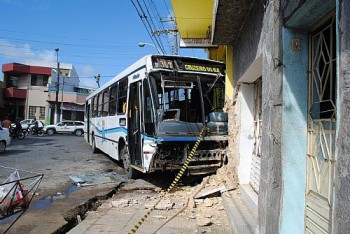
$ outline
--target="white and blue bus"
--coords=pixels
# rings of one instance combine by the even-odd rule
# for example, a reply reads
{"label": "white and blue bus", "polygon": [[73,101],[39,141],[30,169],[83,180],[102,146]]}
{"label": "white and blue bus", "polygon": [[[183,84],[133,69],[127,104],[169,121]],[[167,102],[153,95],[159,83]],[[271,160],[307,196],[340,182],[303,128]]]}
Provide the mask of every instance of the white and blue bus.
{"label": "white and blue bus", "polygon": [[182,166],[197,140],[201,129],[206,126],[204,135],[187,169],[188,175],[213,173],[227,161],[228,129],[227,122],[229,117],[223,112],[225,83],[224,64],[220,62],[204,59],[177,56],[159,55],[148,55],[133,64],[87,97],[85,109],[85,139],[92,147],[93,152],[101,151],[116,160],[122,160],[128,178],[135,178],[139,172],[148,173],[158,170],[179,170]]}

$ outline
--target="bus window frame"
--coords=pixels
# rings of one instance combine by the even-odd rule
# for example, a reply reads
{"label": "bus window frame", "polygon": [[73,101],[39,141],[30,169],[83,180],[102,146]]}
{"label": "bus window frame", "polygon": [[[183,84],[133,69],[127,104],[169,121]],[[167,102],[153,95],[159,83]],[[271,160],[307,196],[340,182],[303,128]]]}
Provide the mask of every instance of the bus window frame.
{"label": "bus window frame", "polygon": [[[115,116],[117,113],[117,106],[118,90],[118,86],[119,86],[118,82],[114,84],[110,87],[109,94],[109,101],[108,112],[108,116]],[[112,92],[114,88],[116,89],[115,93],[115,97],[116,98],[112,99]],[[112,108],[114,102],[114,108],[112,113]]]}
{"label": "bus window frame", "polygon": [[102,91],[100,92],[99,92],[97,96],[98,96],[97,111],[97,117],[102,117],[103,105],[103,91]]}
{"label": "bus window frame", "polygon": [[[128,78],[126,77],[122,79],[118,82],[117,105],[117,115],[125,115],[126,111],[127,101],[127,99],[129,91],[129,85]],[[125,91],[126,90],[125,96],[120,96],[120,91],[123,87],[124,86],[126,87]],[[124,103],[121,106],[123,107],[120,107],[120,102]],[[124,85],[120,85],[124,83],[122,82],[126,82],[126,84]],[[122,108],[123,112],[120,112],[120,108]],[[125,99],[126,100],[121,100],[121,99]]]}
{"label": "bus window frame", "polygon": [[[109,110],[109,90],[110,92],[109,88],[105,88],[107,89],[103,90],[102,95],[103,98],[102,103],[102,117],[104,117],[108,116],[109,112],[108,114]],[[106,101],[105,99],[107,96],[108,100]],[[108,110],[105,110],[105,106],[106,108]]]}

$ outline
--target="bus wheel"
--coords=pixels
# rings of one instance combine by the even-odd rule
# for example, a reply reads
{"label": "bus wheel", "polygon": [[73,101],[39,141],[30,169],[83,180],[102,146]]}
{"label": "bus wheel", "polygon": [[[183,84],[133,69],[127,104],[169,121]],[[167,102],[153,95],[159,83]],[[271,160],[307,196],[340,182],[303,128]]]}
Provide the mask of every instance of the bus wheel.
{"label": "bus wheel", "polygon": [[92,136],[92,152],[94,153],[98,153],[98,148],[96,147],[95,138],[96,137]]}
{"label": "bus wheel", "polygon": [[126,147],[124,147],[121,151],[121,157],[123,161],[123,164],[124,168],[127,178],[131,179],[135,179],[138,178],[139,172],[131,167],[130,157],[128,151]]}

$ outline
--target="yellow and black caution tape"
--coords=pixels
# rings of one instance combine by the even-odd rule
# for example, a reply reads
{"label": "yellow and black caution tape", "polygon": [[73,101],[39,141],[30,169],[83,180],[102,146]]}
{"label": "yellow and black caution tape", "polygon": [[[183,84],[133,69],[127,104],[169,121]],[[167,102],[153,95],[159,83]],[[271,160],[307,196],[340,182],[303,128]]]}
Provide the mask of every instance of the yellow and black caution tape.
{"label": "yellow and black caution tape", "polygon": [[160,198],[152,207],[152,208],[147,211],[144,215],[134,226],[129,233],[130,234],[135,234],[136,232],[141,226],[155,208],[159,203],[164,195],[170,192],[176,185],[188,167],[188,166],[198,147],[202,139],[203,133],[207,128],[208,127],[204,126],[199,133],[199,134],[198,138],[194,146],[191,151],[182,167],[176,176],[174,180],[166,191],[162,190],[160,192]]}

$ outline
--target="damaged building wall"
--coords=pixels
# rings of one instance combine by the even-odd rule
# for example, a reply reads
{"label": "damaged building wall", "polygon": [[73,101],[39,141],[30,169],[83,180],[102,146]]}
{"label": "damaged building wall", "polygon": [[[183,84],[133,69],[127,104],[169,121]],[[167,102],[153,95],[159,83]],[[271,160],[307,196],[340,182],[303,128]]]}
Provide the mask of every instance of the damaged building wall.
{"label": "damaged building wall", "polygon": [[275,61],[282,61],[281,48],[281,18],[280,14],[279,1],[276,1],[264,4],[263,2],[256,2],[244,24],[239,38],[234,46],[234,72],[235,84],[245,74],[252,63],[262,55],[262,117],[263,121],[262,125],[261,166],[261,174],[259,194],[259,225],[260,233],[278,233],[279,229],[281,202],[282,180],[281,142],[282,104],[282,67],[276,66]]}
{"label": "damaged building wall", "polygon": [[350,151],[350,74],[350,4],[348,0],[339,0],[337,3],[337,17],[339,21],[339,77],[338,109],[339,123],[337,128],[338,134],[337,142],[335,180],[335,187],[334,191],[335,197],[334,208],[333,229],[333,233],[348,233],[350,229],[350,163],[349,159]]}

